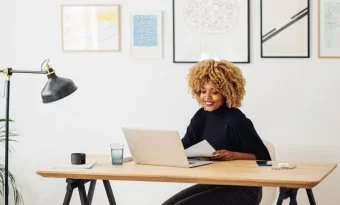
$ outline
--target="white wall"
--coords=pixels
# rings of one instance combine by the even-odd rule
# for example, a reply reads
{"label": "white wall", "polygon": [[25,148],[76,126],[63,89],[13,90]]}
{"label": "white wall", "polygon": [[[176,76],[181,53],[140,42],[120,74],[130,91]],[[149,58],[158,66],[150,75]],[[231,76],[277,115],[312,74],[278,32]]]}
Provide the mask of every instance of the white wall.
{"label": "white wall", "polygon": [[[12,144],[13,150],[10,159],[10,169],[15,175],[22,188],[26,205],[54,205],[61,204],[65,193],[65,181],[61,179],[51,179],[40,177],[34,173],[37,168],[45,167],[68,160],[71,152],[79,152],[109,154],[109,143],[115,141],[124,142],[120,126],[132,126],[177,129],[183,134],[191,117],[198,107],[189,94],[186,83],[186,74],[191,64],[172,64],[172,0],[143,0],[115,1],[65,0],[55,1],[33,0],[29,1],[17,0],[3,0],[0,4],[0,67],[10,66],[16,69],[40,70],[40,62],[49,57],[58,74],[73,79],[79,88],[75,94],[64,100],[51,104],[41,104],[40,91],[46,81],[45,77],[32,75],[13,75],[11,83],[11,118],[16,121],[12,126],[19,134],[18,143]],[[247,95],[242,109],[254,123],[262,138],[273,142],[276,146],[278,160],[329,162],[340,162],[339,136],[340,108],[340,80],[340,59],[317,59],[317,1],[311,1],[311,59],[260,59],[260,0],[251,0],[251,64],[240,64],[247,81]],[[92,4],[95,3],[121,4],[122,48],[120,52],[63,52],[61,45],[61,4]],[[144,10],[164,10],[164,60],[131,60],[129,52],[129,13]],[[111,181],[118,205],[134,204],[157,205],[188,184],[174,184]],[[340,203],[339,191],[340,169],[336,169],[332,174],[313,190],[318,204],[336,205]],[[107,200],[101,183],[97,183],[93,204],[106,204]],[[302,204],[308,203],[305,191],[300,189],[299,200]],[[5,116],[5,99],[0,99],[0,116]],[[75,191],[71,204],[79,204],[78,195]],[[0,84],[3,88],[4,77],[1,77]]]}

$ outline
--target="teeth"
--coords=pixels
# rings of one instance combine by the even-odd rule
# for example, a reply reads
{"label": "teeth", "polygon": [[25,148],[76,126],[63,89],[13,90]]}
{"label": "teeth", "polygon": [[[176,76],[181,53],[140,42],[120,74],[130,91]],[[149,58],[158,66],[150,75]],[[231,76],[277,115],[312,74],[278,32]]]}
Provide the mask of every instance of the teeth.
{"label": "teeth", "polygon": [[210,101],[206,101],[205,104],[208,105],[212,105],[214,103]]}

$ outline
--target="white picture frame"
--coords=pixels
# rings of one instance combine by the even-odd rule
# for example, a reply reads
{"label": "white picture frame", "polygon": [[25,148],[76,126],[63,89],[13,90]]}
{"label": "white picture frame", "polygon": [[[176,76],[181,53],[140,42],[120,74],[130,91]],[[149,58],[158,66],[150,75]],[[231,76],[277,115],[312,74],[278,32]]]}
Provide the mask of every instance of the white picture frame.
{"label": "white picture frame", "polygon": [[131,57],[137,59],[158,59],[163,57],[163,27],[162,29],[163,23],[163,17],[162,11],[145,11],[141,12],[134,12],[130,14],[131,35],[130,46]]}
{"label": "white picture frame", "polygon": [[249,0],[209,0],[203,1],[181,0],[173,0],[173,63],[194,63],[207,58],[213,58],[224,59],[236,63],[250,63],[250,35],[249,12]]}
{"label": "white picture frame", "polygon": [[120,51],[120,9],[119,5],[62,5],[62,46],[64,51]]}
{"label": "white picture frame", "polygon": [[319,8],[318,9],[318,54],[319,58],[340,58],[340,0],[319,0],[318,3]]}

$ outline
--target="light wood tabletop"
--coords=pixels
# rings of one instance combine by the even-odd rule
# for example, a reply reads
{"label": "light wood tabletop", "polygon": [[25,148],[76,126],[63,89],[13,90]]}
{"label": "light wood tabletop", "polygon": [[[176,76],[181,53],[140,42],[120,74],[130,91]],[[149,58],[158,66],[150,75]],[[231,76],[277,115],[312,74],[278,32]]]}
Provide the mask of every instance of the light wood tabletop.
{"label": "light wood tabletop", "polygon": [[259,167],[255,161],[244,161],[238,160],[234,161],[214,162],[213,164],[192,168],[180,168],[160,166],[142,165],[135,164],[134,161],[126,162],[122,165],[111,165],[110,156],[89,156],[86,160],[98,162],[90,169],[81,169],[59,168],[48,167],[37,170],[37,174],[44,177],[59,178],[85,179],[96,180],[119,180],[142,181],[168,182],[189,183],[212,184],[232,185],[255,186],[268,186],[294,188],[306,188],[310,189],[318,184],[338,166],[334,163],[312,163],[294,162],[297,168],[282,170],[273,170],[272,167]]}

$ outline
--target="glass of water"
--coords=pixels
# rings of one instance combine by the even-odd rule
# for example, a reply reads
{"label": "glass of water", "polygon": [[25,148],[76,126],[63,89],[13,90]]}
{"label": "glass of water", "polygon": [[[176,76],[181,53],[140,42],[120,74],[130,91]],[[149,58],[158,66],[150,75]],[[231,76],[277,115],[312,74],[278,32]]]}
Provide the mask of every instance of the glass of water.
{"label": "glass of water", "polygon": [[111,155],[112,163],[114,165],[122,165],[123,163],[123,156],[124,148],[124,144],[117,143],[114,143],[110,144],[111,151]]}

